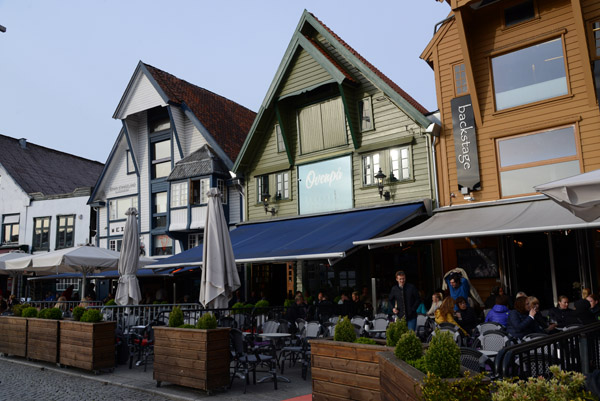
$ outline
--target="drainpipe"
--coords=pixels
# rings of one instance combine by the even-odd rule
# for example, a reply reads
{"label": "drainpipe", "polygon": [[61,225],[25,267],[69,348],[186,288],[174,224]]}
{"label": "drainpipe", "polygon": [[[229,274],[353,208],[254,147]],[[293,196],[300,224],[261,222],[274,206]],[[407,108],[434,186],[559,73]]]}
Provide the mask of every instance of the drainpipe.
{"label": "drainpipe", "polygon": [[[431,140],[430,144],[431,148],[431,152],[433,160],[432,172],[433,178],[433,182],[435,194],[435,208],[439,207],[439,193],[437,175],[436,145],[436,139],[440,136],[441,126],[433,121],[427,128],[425,133],[429,134],[428,136],[428,143],[430,138]],[[428,156],[429,158],[429,151]]]}

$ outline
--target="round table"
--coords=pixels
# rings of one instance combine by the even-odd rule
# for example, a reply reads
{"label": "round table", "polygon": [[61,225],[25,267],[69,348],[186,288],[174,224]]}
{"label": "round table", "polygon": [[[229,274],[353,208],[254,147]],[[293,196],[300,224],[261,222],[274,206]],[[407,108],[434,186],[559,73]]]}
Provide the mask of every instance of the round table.
{"label": "round table", "polygon": [[[279,333],[275,332],[273,333],[264,333],[256,334],[256,336],[270,340],[271,342],[273,353],[273,358],[277,361],[276,349],[273,343],[274,340],[291,337],[291,333]],[[289,378],[285,377],[286,376],[277,375],[277,380],[280,381],[280,380],[289,383],[291,382]],[[272,376],[267,376],[258,380],[259,384],[270,380],[274,380]]]}

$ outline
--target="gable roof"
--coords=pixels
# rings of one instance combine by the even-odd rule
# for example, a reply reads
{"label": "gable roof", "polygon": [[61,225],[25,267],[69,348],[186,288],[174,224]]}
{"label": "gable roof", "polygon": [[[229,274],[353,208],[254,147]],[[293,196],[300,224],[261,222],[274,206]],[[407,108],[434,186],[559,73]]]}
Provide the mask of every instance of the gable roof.
{"label": "gable roof", "polygon": [[204,145],[194,152],[177,162],[174,168],[169,175],[167,179],[169,181],[198,177],[216,173],[225,175],[229,175],[229,170],[227,167],[208,145]]}
{"label": "gable roof", "polygon": [[[0,163],[20,187],[28,194],[41,193],[46,196],[55,195],[71,194],[78,188],[93,187],[102,171],[104,165],[98,162],[30,143],[23,139],[12,138],[4,135],[0,135]],[[21,146],[22,142],[25,146]]]}

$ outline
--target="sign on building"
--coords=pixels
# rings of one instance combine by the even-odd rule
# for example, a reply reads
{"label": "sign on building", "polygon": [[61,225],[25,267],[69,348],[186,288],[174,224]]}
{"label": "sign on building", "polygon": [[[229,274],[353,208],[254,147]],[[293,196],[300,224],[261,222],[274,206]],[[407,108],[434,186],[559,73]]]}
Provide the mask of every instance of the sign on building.
{"label": "sign on building", "polygon": [[310,164],[299,166],[298,172],[299,211],[300,215],[350,209],[353,207],[352,182],[352,164],[351,155],[333,159]]}

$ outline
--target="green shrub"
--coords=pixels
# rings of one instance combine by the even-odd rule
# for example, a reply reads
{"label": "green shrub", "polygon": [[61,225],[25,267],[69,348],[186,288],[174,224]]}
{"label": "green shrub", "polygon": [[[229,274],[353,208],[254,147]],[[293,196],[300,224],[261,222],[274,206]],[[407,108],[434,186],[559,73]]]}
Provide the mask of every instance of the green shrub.
{"label": "green shrub", "polygon": [[244,312],[251,312],[253,308],[254,310],[255,305],[250,303],[246,304],[245,304],[243,308],[244,310]]}
{"label": "green shrub", "polygon": [[396,346],[397,343],[401,336],[408,331],[407,323],[404,317],[394,322],[389,324],[386,330],[386,344],[392,347]]}
{"label": "green shrub", "polygon": [[84,313],[85,313],[86,309],[86,308],[79,306],[78,306],[74,308],[72,312],[72,316],[75,321],[80,321],[81,318]]}
{"label": "green shrub", "polygon": [[93,323],[100,322],[104,319],[102,315],[98,309],[89,309],[91,310],[86,310],[83,314],[80,319],[81,322],[86,322]]}
{"label": "green shrub", "polygon": [[209,312],[200,317],[197,322],[195,327],[199,329],[216,329],[217,327],[217,322],[216,318],[213,314]]}
{"label": "green shrub", "polygon": [[269,301],[265,300],[259,300],[255,305],[255,313],[258,314],[262,314],[267,313],[269,305]]}
{"label": "green shrub", "polygon": [[48,316],[49,309],[47,308],[43,308],[45,309],[42,309],[38,312],[37,317],[43,319],[48,319],[47,314]]}
{"label": "green shrub", "polygon": [[442,378],[455,378],[459,376],[460,372],[460,350],[451,333],[445,331],[443,332],[437,330],[431,341],[425,355],[427,371],[436,375]]}
{"label": "green shrub", "polygon": [[232,313],[236,314],[240,313],[244,313],[244,303],[242,302],[236,302],[232,307]]}
{"label": "green shrub", "polygon": [[336,296],[333,301],[334,304],[337,305],[341,299],[341,296]]}
{"label": "green shrub", "polygon": [[[430,373],[425,377],[421,388],[423,401],[441,401],[439,400],[450,401],[468,400],[477,401],[488,401],[492,400],[489,384],[484,382],[485,374],[479,373],[471,377],[467,370],[464,377],[459,380],[453,381],[447,381],[434,374]],[[522,398],[511,393],[510,397],[505,400],[523,400],[531,398]],[[554,400],[554,398],[546,398],[550,393],[546,393],[544,398],[535,398],[530,400]]]}
{"label": "green shrub", "polygon": [[496,401],[519,400],[542,400],[565,401],[576,400],[580,401],[597,399],[592,394],[584,390],[585,377],[582,373],[569,371],[560,371],[559,366],[551,366],[550,370],[553,376],[550,380],[540,377],[532,377],[527,380],[508,380],[498,381],[496,390],[492,396],[492,400]]}
{"label": "green shrub", "polygon": [[175,306],[172,310],[169,316],[169,327],[178,327],[184,324],[184,317],[183,313],[180,308],[181,307]]}
{"label": "green shrub", "polygon": [[425,374],[427,374],[427,371],[425,357],[424,355],[419,358],[414,360],[405,361],[407,362],[407,363],[420,371]]}
{"label": "green shrub", "polygon": [[364,337],[359,337],[353,342],[363,344],[369,344],[376,345],[377,343],[376,341],[370,338]]}
{"label": "green shrub", "polygon": [[58,308],[49,308],[51,309],[47,309],[47,319],[57,320],[61,320],[63,316],[62,311]]}
{"label": "green shrub", "polygon": [[295,300],[293,299],[285,299],[284,303],[284,307],[287,308],[288,308],[294,305],[295,304]]}
{"label": "green shrub", "polygon": [[109,299],[105,304],[105,306],[109,306],[116,305],[116,303],[114,299]]}
{"label": "green shrub", "polygon": [[33,307],[28,307],[22,310],[22,317],[27,317],[34,318],[38,316],[38,312],[37,308]]}
{"label": "green shrub", "polygon": [[353,325],[348,317],[344,317],[336,323],[335,329],[334,340],[344,342],[354,342],[356,339],[356,333]]}
{"label": "green shrub", "polygon": [[422,345],[420,339],[416,335],[414,331],[410,330],[403,334],[397,342],[394,353],[396,356],[398,358],[405,361],[410,361],[418,359],[423,356],[423,352]]}
{"label": "green shrub", "polygon": [[11,309],[12,309],[14,316],[22,317],[22,312],[25,308],[30,307],[30,304],[28,303],[23,303],[25,304],[21,304],[13,305]]}
{"label": "green shrub", "polygon": [[191,324],[183,324],[179,326],[177,327],[179,328],[183,328],[194,329],[197,327]]}

